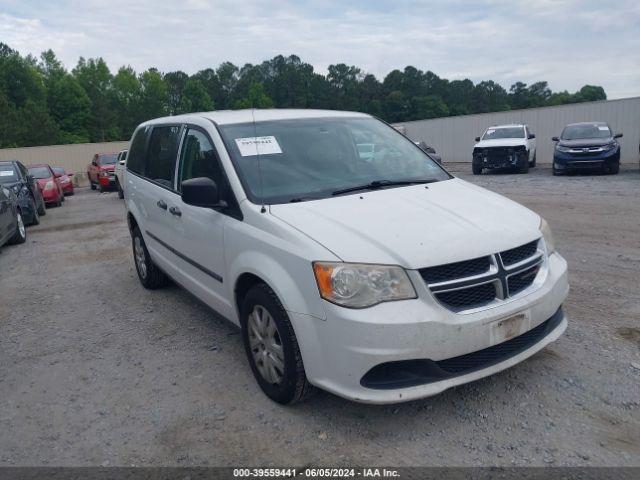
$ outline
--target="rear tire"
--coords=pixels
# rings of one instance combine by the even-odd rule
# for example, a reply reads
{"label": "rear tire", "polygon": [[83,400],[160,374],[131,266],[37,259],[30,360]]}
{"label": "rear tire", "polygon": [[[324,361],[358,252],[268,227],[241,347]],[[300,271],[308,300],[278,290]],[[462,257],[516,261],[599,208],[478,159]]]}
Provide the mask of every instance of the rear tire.
{"label": "rear tire", "polygon": [[292,404],[303,401],[315,392],[315,388],[308,382],[296,336],[286,311],[275,293],[265,284],[260,283],[251,288],[242,301],[241,314],[242,335],[248,360],[256,380],[263,391],[270,399],[281,404]]}
{"label": "rear tire", "polygon": [[26,229],[22,217],[22,215],[19,211],[17,214],[17,220],[16,231],[8,243],[15,244],[22,244],[26,242]]}
{"label": "rear tire", "polygon": [[152,290],[160,288],[168,284],[168,277],[155,265],[150,256],[143,238],[140,231],[139,227],[135,226],[133,230],[132,235],[132,244],[134,261],[140,282],[146,288]]}
{"label": "rear tire", "polygon": [[532,168],[536,166],[536,159],[537,151],[535,151],[534,154],[533,159],[529,162],[529,166]]}

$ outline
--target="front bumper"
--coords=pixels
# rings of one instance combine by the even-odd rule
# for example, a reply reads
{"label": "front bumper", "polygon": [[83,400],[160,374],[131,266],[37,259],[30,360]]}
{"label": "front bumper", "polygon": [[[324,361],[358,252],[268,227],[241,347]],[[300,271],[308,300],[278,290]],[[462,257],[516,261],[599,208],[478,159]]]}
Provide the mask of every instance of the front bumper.
{"label": "front bumper", "polygon": [[59,199],[59,194],[58,190],[54,188],[55,189],[43,190],[41,192],[45,203],[49,204],[58,202],[60,198]]}
{"label": "front bumper", "polygon": [[367,309],[357,310],[347,309],[326,303],[327,319],[323,320],[307,315],[289,312],[302,353],[306,373],[311,383],[340,396],[360,402],[380,404],[402,402],[434,395],[454,386],[473,381],[498,372],[516,364],[532,355],[560,336],[566,327],[566,319],[557,317],[553,328],[511,355],[477,369],[468,370],[460,375],[400,388],[371,388],[363,385],[363,378],[372,369],[382,364],[415,360],[445,361],[490,348],[497,344],[492,342],[492,327],[496,322],[517,314],[523,314],[529,319],[528,330],[533,330],[556,315],[568,293],[566,262],[557,252],[548,258],[548,268],[544,282],[530,292],[489,308],[462,314],[456,314],[439,305],[432,297],[417,272],[409,272],[418,294],[418,299],[384,303]]}
{"label": "front bumper", "polygon": [[100,176],[99,179],[99,184],[103,186],[104,187],[115,187],[116,183],[116,179],[115,175],[111,174],[108,176]]}
{"label": "front bumper", "polygon": [[528,152],[526,149],[518,148],[494,147],[493,148],[479,149],[475,150],[473,154],[473,163],[483,168],[493,169],[504,168],[517,168],[525,162],[528,162]]}
{"label": "front bumper", "polygon": [[570,153],[562,152],[555,150],[554,154],[553,165],[554,169],[558,171],[583,170],[601,169],[616,164],[620,159],[620,149],[618,148],[603,152],[597,155],[575,155]]}

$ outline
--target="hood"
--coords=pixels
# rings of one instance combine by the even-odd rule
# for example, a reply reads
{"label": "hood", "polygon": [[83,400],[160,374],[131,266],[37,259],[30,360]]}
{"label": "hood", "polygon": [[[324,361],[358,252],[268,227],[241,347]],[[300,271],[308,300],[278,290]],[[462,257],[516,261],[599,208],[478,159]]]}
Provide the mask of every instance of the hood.
{"label": "hood", "polygon": [[42,179],[36,179],[37,183],[40,188],[44,188],[47,182],[52,181],[55,183],[55,181],[53,177],[48,177],[50,178]]}
{"label": "hood", "polygon": [[590,147],[606,145],[612,143],[615,139],[612,137],[608,137],[604,138],[583,139],[569,140],[560,140],[557,145],[568,147]]}
{"label": "hood", "polygon": [[525,138],[506,138],[504,139],[500,139],[482,140],[475,144],[474,148],[504,147],[525,146],[527,141]]}
{"label": "hood", "polygon": [[504,197],[456,178],[431,184],[387,189],[306,202],[270,206],[272,214],[318,242],[344,261],[368,263],[395,264],[414,269],[475,258],[522,245],[541,236],[539,230],[540,217],[526,208]]}

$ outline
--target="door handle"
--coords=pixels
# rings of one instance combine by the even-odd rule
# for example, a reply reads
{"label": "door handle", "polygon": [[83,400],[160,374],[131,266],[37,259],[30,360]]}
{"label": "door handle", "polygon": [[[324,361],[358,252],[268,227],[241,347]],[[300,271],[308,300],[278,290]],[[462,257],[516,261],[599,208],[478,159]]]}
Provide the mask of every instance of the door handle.
{"label": "door handle", "polygon": [[173,206],[169,208],[169,212],[174,215],[180,217],[182,214],[181,210],[177,207]]}
{"label": "door handle", "polygon": [[157,203],[157,206],[162,209],[165,210],[167,210],[167,204],[163,200],[159,200]]}

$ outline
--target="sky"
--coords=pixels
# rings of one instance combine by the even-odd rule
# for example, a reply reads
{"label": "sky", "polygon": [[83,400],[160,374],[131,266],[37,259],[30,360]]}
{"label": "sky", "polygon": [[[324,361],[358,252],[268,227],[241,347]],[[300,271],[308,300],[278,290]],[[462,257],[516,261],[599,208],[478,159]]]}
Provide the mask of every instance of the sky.
{"label": "sky", "polygon": [[121,65],[130,65],[139,72],[154,66],[164,72],[180,70],[190,74],[229,60],[239,66],[258,63],[278,55],[296,54],[322,74],[330,64],[343,63],[356,66],[382,80],[389,71],[411,65],[449,79],[495,80],[507,89],[518,80],[528,84],[545,79],[553,91],[575,91],[585,84],[602,85],[610,98],[640,96],[640,0],[534,0],[522,1],[494,0],[470,2],[456,0],[416,1],[408,0],[300,1],[222,0],[183,0],[176,2],[157,0],[0,0],[0,40],[21,53],[37,55],[50,47],[70,70],[80,57],[103,57],[114,73]]}

